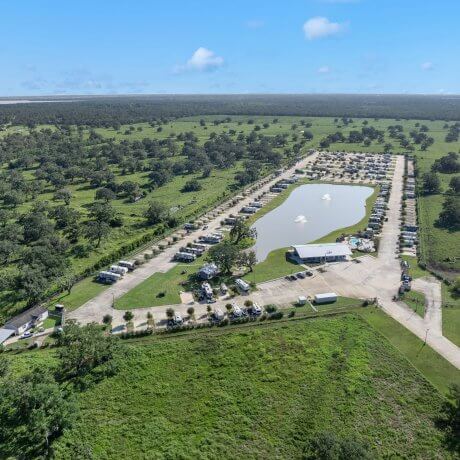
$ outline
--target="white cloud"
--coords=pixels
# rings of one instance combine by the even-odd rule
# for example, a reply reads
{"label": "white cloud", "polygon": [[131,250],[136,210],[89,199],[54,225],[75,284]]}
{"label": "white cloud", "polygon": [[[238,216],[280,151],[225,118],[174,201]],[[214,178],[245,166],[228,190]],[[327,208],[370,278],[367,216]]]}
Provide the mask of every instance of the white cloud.
{"label": "white cloud", "polygon": [[331,68],[328,66],[322,66],[318,68],[317,71],[320,74],[326,74],[331,72]]}
{"label": "white cloud", "polygon": [[258,29],[264,27],[265,23],[264,21],[256,19],[254,19],[246,22],[246,27],[247,27],[251,29]]}
{"label": "white cloud", "polygon": [[428,61],[421,64],[421,66],[422,70],[427,71],[432,70],[434,67],[432,62]]}
{"label": "white cloud", "polygon": [[303,28],[306,38],[310,40],[327,37],[337,34],[344,30],[345,24],[331,22],[328,18],[324,17],[314,17],[304,22]]}
{"label": "white cloud", "polygon": [[180,73],[186,71],[209,71],[214,70],[224,65],[224,59],[220,56],[216,55],[213,51],[203,47],[199,47],[193,54],[191,58],[189,59],[185,65],[178,66],[174,69],[176,73]]}

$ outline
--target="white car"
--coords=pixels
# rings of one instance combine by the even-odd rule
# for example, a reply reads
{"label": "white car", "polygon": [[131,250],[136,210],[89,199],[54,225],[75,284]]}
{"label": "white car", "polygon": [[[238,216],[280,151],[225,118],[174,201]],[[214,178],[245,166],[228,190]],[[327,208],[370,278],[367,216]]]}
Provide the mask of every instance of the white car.
{"label": "white car", "polygon": [[29,338],[33,336],[32,332],[28,331],[25,332],[18,338],[23,339]]}

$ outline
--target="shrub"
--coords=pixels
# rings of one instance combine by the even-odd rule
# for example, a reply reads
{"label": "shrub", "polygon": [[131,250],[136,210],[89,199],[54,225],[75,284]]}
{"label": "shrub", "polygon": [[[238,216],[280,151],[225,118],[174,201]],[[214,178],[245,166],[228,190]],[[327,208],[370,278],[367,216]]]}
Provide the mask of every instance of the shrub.
{"label": "shrub", "polygon": [[273,304],[270,304],[266,306],[265,309],[267,312],[268,313],[273,313],[277,311],[277,306]]}
{"label": "shrub", "polygon": [[271,320],[278,320],[283,318],[284,314],[282,311],[276,311],[268,316],[268,319]]}

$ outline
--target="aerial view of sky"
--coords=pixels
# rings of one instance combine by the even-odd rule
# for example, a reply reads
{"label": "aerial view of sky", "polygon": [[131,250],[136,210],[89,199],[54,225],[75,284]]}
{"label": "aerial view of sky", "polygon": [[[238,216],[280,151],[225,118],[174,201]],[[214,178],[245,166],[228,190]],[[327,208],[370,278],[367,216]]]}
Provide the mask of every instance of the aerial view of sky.
{"label": "aerial view of sky", "polygon": [[418,93],[447,94],[460,92],[460,0],[290,0],[284,2],[272,0],[234,0],[230,2],[210,0],[170,0],[166,2],[142,0],[84,0],[74,1],[40,0],[17,0],[3,3],[0,18],[0,96],[76,94],[173,93]]}

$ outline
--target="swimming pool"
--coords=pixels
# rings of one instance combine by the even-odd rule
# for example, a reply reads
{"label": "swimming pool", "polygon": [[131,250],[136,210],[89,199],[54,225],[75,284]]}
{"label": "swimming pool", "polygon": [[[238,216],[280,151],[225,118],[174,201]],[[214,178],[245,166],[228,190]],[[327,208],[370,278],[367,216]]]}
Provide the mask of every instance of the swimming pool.
{"label": "swimming pool", "polygon": [[349,243],[352,247],[356,247],[361,243],[361,239],[356,237],[350,237],[349,239]]}

